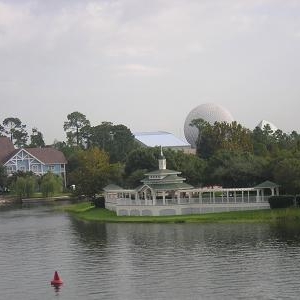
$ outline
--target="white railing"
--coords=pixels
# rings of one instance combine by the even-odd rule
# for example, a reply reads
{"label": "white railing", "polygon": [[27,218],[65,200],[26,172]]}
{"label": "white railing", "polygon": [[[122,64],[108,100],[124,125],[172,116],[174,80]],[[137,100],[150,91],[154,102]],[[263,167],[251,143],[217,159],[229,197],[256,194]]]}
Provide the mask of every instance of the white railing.
{"label": "white railing", "polygon": [[260,203],[264,203],[268,202],[268,196],[246,196],[242,197],[214,197],[208,198],[210,197],[198,198],[179,198],[165,199],[165,201],[162,199],[156,199],[154,204],[152,199],[141,199],[117,198],[117,205],[147,205],[151,206],[156,205],[166,205],[201,204],[233,204],[238,203],[236,204]]}

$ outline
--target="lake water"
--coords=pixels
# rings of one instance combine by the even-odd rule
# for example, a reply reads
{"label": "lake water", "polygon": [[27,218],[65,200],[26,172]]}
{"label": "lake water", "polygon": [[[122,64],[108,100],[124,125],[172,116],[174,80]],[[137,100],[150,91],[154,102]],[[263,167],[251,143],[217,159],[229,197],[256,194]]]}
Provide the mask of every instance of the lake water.
{"label": "lake water", "polygon": [[[52,207],[40,206],[41,207],[5,209],[0,211],[0,299],[170,299],[300,299],[300,226],[272,226],[264,224],[98,224],[79,221],[66,214],[53,211]],[[56,269],[64,281],[64,285],[60,289],[56,289],[49,284]]]}

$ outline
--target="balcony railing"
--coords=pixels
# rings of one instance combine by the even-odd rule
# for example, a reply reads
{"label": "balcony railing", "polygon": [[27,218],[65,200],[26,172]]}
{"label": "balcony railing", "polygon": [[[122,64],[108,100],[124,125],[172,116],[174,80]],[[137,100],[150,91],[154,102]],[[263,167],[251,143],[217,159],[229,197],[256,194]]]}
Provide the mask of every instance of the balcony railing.
{"label": "balcony railing", "polygon": [[156,199],[153,204],[153,199],[140,199],[118,198],[117,201],[117,205],[173,205],[196,204],[236,204],[259,203],[264,203],[268,202],[269,196],[251,196],[247,197],[218,197],[212,198],[206,197],[201,199],[197,198],[179,198],[165,199],[165,201],[162,199]]}

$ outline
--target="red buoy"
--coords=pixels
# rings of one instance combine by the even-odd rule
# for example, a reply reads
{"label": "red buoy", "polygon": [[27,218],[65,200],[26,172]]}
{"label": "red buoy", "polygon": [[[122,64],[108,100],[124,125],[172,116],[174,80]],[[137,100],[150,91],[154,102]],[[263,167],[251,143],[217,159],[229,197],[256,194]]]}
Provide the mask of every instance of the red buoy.
{"label": "red buoy", "polygon": [[55,271],[53,280],[51,281],[51,285],[58,286],[63,284],[63,281],[59,276],[57,271]]}

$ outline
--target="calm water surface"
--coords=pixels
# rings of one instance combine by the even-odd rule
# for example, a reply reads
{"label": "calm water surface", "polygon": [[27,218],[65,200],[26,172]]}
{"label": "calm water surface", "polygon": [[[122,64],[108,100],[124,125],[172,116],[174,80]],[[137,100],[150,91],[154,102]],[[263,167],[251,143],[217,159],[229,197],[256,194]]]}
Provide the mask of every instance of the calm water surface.
{"label": "calm water surface", "polygon": [[[300,227],[296,226],[287,227],[283,225],[275,227],[263,224],[113,224],[92,224],[76,220],[66,214],[53,211],[51,207],[0,209],[0,299],[179,299],[300,299]],[[50,284],[55,269],[59,272],[65,284],[59,290],[55,290]]]}

